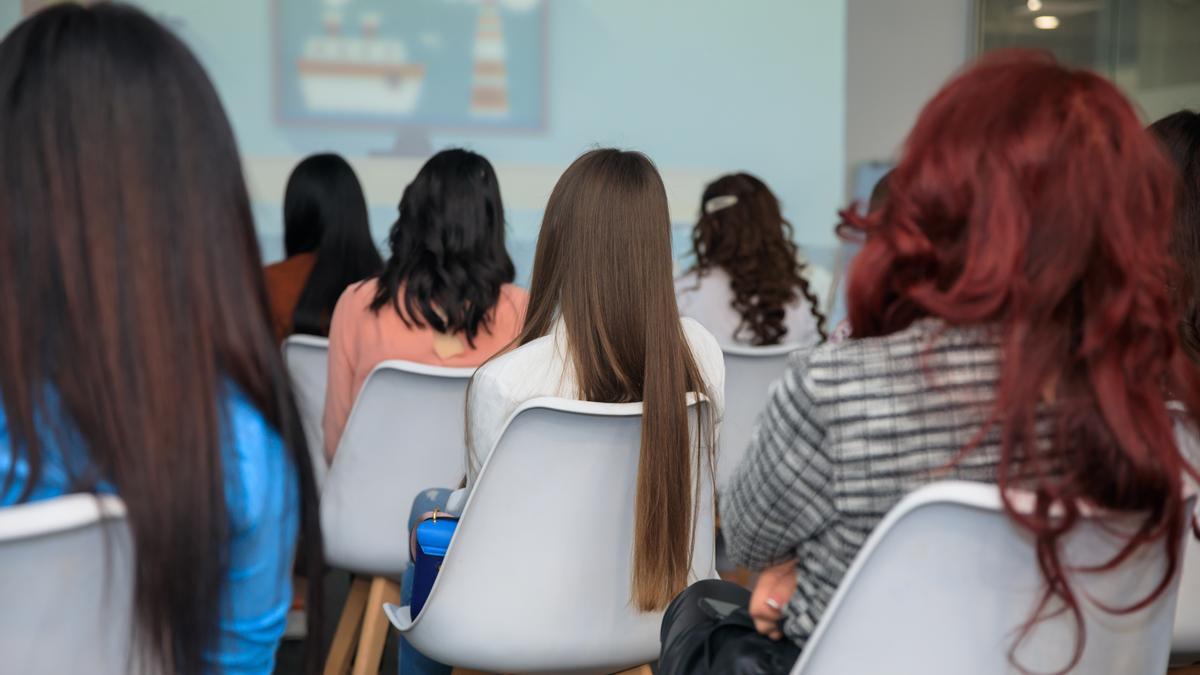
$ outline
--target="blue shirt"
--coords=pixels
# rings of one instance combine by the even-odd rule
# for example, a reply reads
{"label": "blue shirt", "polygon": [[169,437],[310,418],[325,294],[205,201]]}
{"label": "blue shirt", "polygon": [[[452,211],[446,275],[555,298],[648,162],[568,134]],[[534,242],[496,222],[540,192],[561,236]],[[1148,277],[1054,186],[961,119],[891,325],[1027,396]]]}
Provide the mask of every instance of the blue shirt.
{"label": "blue shirt", "polygon": [[[209,671],[234,675],[269,675],[273,670],[276,649],[283,633],[292,596],[291,574],[298,529],[300,503],[297,471],[278,433],[241,391],[231,386],[224,401],[223,456],[227,510],[230,521],[229,565],[223,590],[218,645],[206,658]],[[59,448],[52,433],[43,438],[44,457],[41,476],[28,501],[45,500],[66,494],[73,484],[68,468],[77,472],[88,462],[80,443],[68,443],[74,447]],[[14,505],[28,482],[28,466],[25,456],[12,451],[4,410],[0,406],[0,491],[10,470],[15,471],[12,487],[0,493],[0,507]],[[101,484],[101,492],[113,492],[112,487]]]}

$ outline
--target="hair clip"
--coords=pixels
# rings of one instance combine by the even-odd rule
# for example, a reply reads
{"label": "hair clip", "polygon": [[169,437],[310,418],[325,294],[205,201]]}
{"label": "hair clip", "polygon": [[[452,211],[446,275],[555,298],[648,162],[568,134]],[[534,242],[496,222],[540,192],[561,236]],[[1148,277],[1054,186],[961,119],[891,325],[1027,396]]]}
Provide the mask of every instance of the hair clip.
{"label": "hair clip", "polygon": [[704,213],[711,214],[715,212],[732,206],[738,203],[738,197],[734,195],[719,195],[711,198],[704,202]]}

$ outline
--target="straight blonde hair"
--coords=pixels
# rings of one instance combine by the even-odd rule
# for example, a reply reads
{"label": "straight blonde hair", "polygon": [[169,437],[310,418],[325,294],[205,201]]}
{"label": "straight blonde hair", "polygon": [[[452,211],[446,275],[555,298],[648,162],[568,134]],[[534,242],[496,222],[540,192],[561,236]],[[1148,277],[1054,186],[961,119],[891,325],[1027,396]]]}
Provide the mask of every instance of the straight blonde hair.
{"label": "straight blonde hair", "polygon": [[653,163],[642,153],[599,148],[581,156],[564,172],[550,196],[537,243],[526,322],[514,345],[519,346],[549,334],[560,316],[566,327],[568,358],[577,378],[580,400],[643,403],[643,421],[637,485],[632,602],[644,612],[663,609],[686,585],[690,568],[700,461],[713,466],[713,425],[707,413],[699,418],[697,438],[690,438],[687,398],[690,391],[707,398],[709,391],[683,332],[674,293],[669,215],[664,185]]}

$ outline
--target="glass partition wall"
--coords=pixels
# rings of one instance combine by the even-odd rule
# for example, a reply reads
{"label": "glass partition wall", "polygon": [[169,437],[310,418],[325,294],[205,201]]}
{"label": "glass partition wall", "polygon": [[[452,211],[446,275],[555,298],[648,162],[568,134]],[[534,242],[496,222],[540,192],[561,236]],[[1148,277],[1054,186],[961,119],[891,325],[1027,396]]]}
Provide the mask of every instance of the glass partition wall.
{"label": "glass partition wall", "polygon": [[1148,122],[1183,108],[1200,110],[1200,0],[977,0],[977,52],[981,54],[992,50],[1015,47],[1047,49],[1065,63],[1094,69],[1114,79],[1138,104]]}

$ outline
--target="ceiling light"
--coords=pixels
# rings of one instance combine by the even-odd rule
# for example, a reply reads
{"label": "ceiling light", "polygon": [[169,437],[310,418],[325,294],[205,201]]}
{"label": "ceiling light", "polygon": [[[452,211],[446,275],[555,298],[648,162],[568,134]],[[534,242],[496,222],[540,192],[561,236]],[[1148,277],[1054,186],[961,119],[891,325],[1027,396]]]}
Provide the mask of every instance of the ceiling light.
{"label": "ceiling light", "polygon": [[1038,12],[1042,10],[1043,4],[1041,0],[1027,0],[1026,6],[1030,12]]}
{"label": "ceiling light", "polygon": [[1033,21],[1036,28],[1043,30],[1052,30],[1058,28],[1060,24],[1058,17],[1050,15],[1036,16]]}

